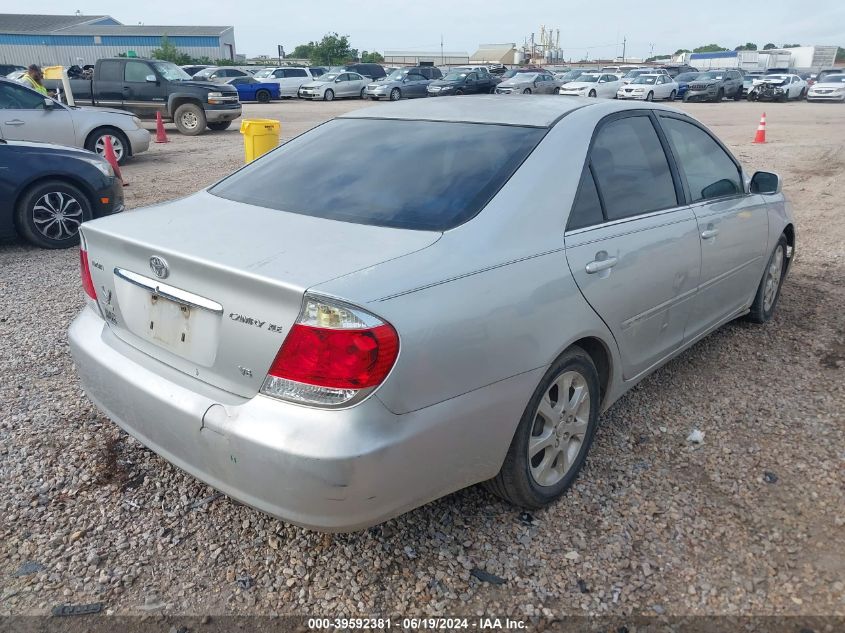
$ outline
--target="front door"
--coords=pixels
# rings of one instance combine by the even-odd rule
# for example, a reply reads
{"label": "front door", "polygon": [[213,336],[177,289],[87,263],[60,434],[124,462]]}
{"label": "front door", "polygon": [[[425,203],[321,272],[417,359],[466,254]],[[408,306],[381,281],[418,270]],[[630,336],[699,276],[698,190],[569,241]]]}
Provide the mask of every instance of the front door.
{"label": "front door", "polygon": [[703,128],[689,120],[661,113],[659,119],[674,155],[698,224],[702,264],[700,285],[688,331],[689,339],[719,323],[729,316],[750,305],[762,274],[768,231],[768,217],[765,203],[760,195],[745,193],[741,169],[724,147]]}
{"label": "front door", "polygon": [[0,82],[0,127],[2,127],[2,138],[8,140],[31,141],[71,146],[81,146],[82,140],[77,142],[73,119],[69,110],[61,104],[54,103],[52,108],[46,108],[44,95],[17,83],[7,82]]}
{"label": "front door", "polygon": [[632,111],[608,117],[599,127],[584,170],[565,236],[566,253],[571,272],[583,295],[611,331],[621,352],[623,376],[627,380],[634,378],[659,362],[682,345],[699,279],[700,250],[696,217],[684,203],[679,181],[673,175],[651,117],[647,111]]}
{"label": "front door", "polygon": [[165,95],[166,89],[162,87],[162,81],[148,62],[138,61],[127,61],[124,68],[124,83],[123,88],[124,98],[123,107],[141,118],[150,119],[155,118],[157,112],[166,113],[166,99]]}

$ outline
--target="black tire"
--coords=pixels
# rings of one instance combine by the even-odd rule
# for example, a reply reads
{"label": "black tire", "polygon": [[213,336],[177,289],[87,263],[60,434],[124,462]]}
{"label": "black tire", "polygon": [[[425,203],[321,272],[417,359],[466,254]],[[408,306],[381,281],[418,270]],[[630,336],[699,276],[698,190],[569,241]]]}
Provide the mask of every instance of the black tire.
{"label": "black tire", "polygon": [[649,102],[653,101],[653,93],[651,90],[647,95],[645,100]]}
{"label": "black tire", "polygon": [[523,94],[527,94],[528,95],[532,94],[532,90],[530,88],[526,88],[523,90]]}
{"label": "black tire", "polygon": [[264,104],[269,103],[271,99],[270,91],[266,90],[260,90],[256,92],[256,98],[257,102]]}
{"label": "black tire", "polygon": [[178,107],[174,114],[174,123],[181,134],[188,136],[196,136],[202,134],[207,129],[207,123],[205,114],[203,110],[199,105],[191,103],[186,103]]}
{"label": "black tire", "polygon": [[714,99],[714,102],[719,103],[723,101],[725,94],[724,89],[720,87]]}
{"label": "black tire", "polygon": [[746,98],[750,102],[756,101],[757,100],[756,93],[753,93],[749,92]]}
{"label": "black tire", "polygon": [[674,102],[676,98],[676,91],[674,90],[672,90],[668,99],[670,102]]}
{"label": "black tire", "polygon": [[324,93],[324,97],[322,98],[326,101],[333,101],[335,96],[333,91],[332,89],[327,89]]}
{"label": "black tire", "polygon": [[129,141],[123,132],[113,127],[103,127],[94,130],[88,136],[85,143],[85,149],[103,155],[104,147],[102,139],[107,136],[110,136],[118,142],[113,142],[113,148],[119,164],[124,165],[131,155]]}
{"label": "black tire", "polygon": [[366,87],[363,87],[360,92],[359,97],[362,100],[366,98]]}
{"label": "black tire", "polygon": [[743,95],[742,94],[742,88],[739,88],[736,92],[734,96],[734,101],[738,101],[742,100]]}
{"label": "black tire", "polygon": [[457,89],[455,93],[457,95],[464,95],[464,91],[461,89]]}
{"label": "black tire", "polygon": [[[17,203],[15,211],[15,221],[18,232],[30,243],[41,248],[55,249],[68,248],[79,244],[79,224],[92,218],[91,203],[88,197],[77,187],[61,180],[47,180],[36,183],[26,190]],[[63,223],[46,226],[50,219],[43,222],[36,221],[50,216],[43,204],[38,204],[45,196],[52,200],[49,204],[65,208],[65,219]],[[65,206],[66,199],[56,199],[57,195],[69,197],[75,200],[78,206],[74,205]],[[64,228],[73,229],[67,237],[60,238],[59,231],[64,232]],[[56,233],[55,239],[50,237],[51,233]],[[36,205],[42,208],[37,211]]]}
{"label": "black tire", "polygon": [[397,101],[401,99],[401,90],[398,88],[394,88],[390,91],[389,96],[389,100],[392,101]]}
{"label": "black tire", "polygon": [[588,96],[592,98],[596,98],[597,97],[597,93],[595,90],[591,90],[588,95]]}
{"label": "black tire", "polygon": [[[580,347],[572,347],[561,355],[546,372],[528,404],[517,428],[500,471],[495,477],[485,483],[486,488],[503,499],[515,505],[532,509],[540,508],[554,501],[561,496],[572,483],[583,465],[596,431],[600,407],[600,390],[598,376],[595,365],[589,355]],[[559,376],[571,370],[580,374],[585,382],[590,397],[588,422],[576,456],[562,478],[553,485],[539,485],[532,474],[532,461],[528,456],[529,443],[535,432],[538,421],[542,420],[538,410],[541,401]],[[545,456],[545,449],[534,456]],[[553,450],[558,449],[557,442]]]}
{"label": "black tire", "polygon": [[213,131],[224,131],[231,126],[232,121],[211,122],[207,124],[208,128]]}
{"label": "black tire", "polygon": [[[776,308],[783,282],[787,272],[789,263],[787,257],[787,241],[785,235],[781,235],[766,265],[747,319],[753,323],[762,324],[768,322],[772,317]],[[767,301],[767,293],[774,265],[779,252],[781,259],[781,267],[779,277],[775,274],[777,287],[773,289],[774,293],[773,297]]]}

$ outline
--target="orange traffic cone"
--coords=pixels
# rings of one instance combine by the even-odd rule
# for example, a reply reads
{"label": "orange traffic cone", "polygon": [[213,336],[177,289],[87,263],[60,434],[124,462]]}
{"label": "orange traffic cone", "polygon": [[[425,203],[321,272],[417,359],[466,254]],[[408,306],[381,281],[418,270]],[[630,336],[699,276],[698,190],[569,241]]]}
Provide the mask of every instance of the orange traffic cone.
{"label": "orange traffic cone", "polygon": [[156,134],[155,143],[165,143],[169,142],[163,123],[162,115],[160,111],[156,113]]}
{"label": "orange traffic cone", "polygon": [[766,116],[765,111],[761,117],[760,123],[759,123],[753,143],[757,144],[761,144],[766,143]]}
{"label": "orange traffic cone", "polygon": [[113,169],[116,177],[120,179],[123,186],[127,186],[127,183],[123,179],[114,149],[112,143],[110,134],[104,137],[104,150],[103,157],[109,162]]}

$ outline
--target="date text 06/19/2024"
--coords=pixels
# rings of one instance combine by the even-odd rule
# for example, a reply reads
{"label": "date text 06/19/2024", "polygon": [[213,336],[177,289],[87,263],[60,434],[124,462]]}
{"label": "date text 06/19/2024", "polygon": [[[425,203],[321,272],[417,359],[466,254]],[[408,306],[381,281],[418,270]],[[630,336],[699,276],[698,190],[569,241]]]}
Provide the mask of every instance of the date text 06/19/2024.
{"label": "date text 06/19/2024", "polygon": [[409,630],[526,630],[526,622],[522,620],[516,620],[508,618],[483,617],[475,618],[407,618],[397,619],[373,617],[371,618],[308,618],[307,627],[313,630],[330,630],[334,629],[349,630],[355,629],[362,630],[387,630],[393,628]]}

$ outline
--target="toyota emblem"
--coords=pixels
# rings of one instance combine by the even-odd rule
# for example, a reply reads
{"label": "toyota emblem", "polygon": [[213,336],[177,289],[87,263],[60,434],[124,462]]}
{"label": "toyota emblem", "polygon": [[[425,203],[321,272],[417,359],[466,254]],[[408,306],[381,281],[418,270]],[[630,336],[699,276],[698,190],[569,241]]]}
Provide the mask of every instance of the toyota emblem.
{"label": "toyota emblem", "polygon": [[150,268],[157,277],[163,279],[167,278],[169,275],[169,268],[167,262],[162,257],[156,256],[151,256],[149,262]]}

